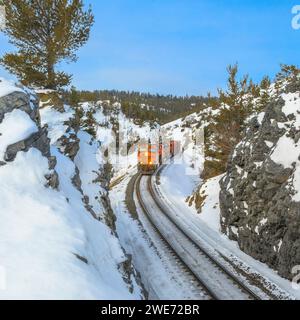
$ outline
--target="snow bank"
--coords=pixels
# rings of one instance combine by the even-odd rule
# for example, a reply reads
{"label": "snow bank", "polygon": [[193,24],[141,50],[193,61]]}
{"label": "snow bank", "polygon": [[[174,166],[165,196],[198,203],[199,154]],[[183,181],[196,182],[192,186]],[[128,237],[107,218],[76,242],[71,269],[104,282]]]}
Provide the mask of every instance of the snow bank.
{"label": "snow bank", "polygon": [[220,214],[219,197],[220,187],[219,182],[223,175],[221,175],[207,180],[201,187],[199,191],[200,196],[204,198],[201,209],[201,211],[199,214],[199,218],[207,224],[214,230],[219,231],[220,229]]}
{"label": "snow bank", "polygon": [[[1,267],[6,270],[6,289],[0,292],[0,299],[117,299],[132,298],[117,270],[117,263],[121,262],[122,256],[117,241],[111,234],[109,229],[89,216],[80,203],[80,196],[68,181],[72,173],[72,166],[71,161],[61,155],[55,154],[58,156],[62,189],[60,193],[44,187],[46,182],[44,176],[48,171],[48,161],[35,149],[31,149],[26,153],[20,152],[14,162],[0,168],[0,200],[1,206],[0,217],[1,221],[0,230],[1,239],[0,254]],[[68,201],[66,195],[70,196]]]}

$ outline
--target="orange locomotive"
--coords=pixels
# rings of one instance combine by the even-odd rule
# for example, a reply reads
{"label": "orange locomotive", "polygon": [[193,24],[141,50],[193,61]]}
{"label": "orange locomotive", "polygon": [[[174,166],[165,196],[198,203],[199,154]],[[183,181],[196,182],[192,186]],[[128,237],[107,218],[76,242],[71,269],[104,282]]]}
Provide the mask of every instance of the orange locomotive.
{"label": "orange locomotive", "polygon": [[169,144],[163,144],[160,137],[159,144],[151,144],[150,140],[146,143],[140,143],[138,146],[138,170],[143,174],[149,175],[153,174],[162,163],[168,158],[172,158],[177,154],[178,150],[179,143],[177,141],[173,140],[170,141]]}
{"label": "orange locomotive", "polygon": [[144,174],[152,174],[155,172],[159,165],[159,159],[158,154],[159,156],[159,150],[157,150],[157,145],[155,144],[151,144],[150,142],[147,144],[139,144],[138,149],[138,170]]}

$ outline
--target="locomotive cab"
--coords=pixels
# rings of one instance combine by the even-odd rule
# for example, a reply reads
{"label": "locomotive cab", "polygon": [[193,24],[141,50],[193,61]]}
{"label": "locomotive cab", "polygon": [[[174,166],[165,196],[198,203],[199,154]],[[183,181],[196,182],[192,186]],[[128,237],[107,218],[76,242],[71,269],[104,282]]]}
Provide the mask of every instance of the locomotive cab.
{"label": "locomotive cab", "polygon": [[150,175],[154,173],[158,167],[159,163],[158,156],[159,150],[157,150],[157,145],[148,143],[150,144],[145,144],[139,145],[138,152],[138,170],[143,174],[148,174]]}
{"label": "locomotive cab", "polygon": [[150,175],[154,173],[157,169],[157,168],[168,160],[173,158],[179,153],[179,149],[180,145],[178,141],[171,140],[167,143],[163,143],[160,136],[159,143],[155,144],[151,144],[150,138],[148,143],[140,143],[138,146],[138,171],[146,175]]}

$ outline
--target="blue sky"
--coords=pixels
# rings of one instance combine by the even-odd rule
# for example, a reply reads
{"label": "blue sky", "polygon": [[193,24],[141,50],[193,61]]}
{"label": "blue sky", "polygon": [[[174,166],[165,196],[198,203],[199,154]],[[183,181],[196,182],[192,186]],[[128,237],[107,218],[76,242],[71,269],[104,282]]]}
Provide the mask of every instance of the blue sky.
{"label": "blue sky", "polygon": [[[205,94],[209,91],[215,93],[218,87],[226,87],[226,65],[239,62],[241,73],[248,73],[256,82],[266,74],[273,77],[278,70],[280,63],[298,64],[300,44],[300,31],[291,28],[291,9],[298,1],[280,0],[142,0],[85,0],[92,5],[96,20],[89,42],[80,50],[78,63],[60,66],[67,71],[74,74],[73,83],[79,89],[120,89],[167,94]],[[0,35],[0,55],[11,49],[3,35]],[[0,76],[7,76],[6,72],[0,67]]]}

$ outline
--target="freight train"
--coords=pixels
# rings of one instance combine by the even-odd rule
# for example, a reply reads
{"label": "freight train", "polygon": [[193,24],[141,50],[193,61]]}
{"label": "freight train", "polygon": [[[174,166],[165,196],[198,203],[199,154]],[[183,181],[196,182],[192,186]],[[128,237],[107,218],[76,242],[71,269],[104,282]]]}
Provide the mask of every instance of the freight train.
{"label": "freight train", "polygon": [[140,143],[138,146],[138,171],[143,174],[150,175],[154,173],[160,165],[161,165],[167,160],[174,157],[178,153],[180,149],[180,145],[178,141],[172,140],[168,142],[163,143],[160,138],[159,143],[153,144],[149,139],[148,143]]}

